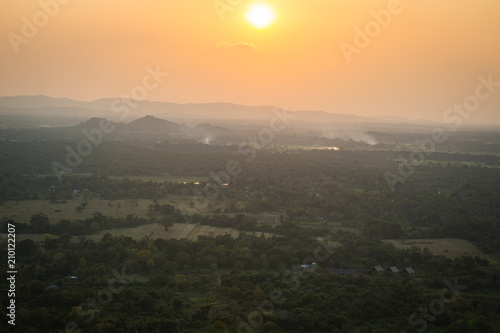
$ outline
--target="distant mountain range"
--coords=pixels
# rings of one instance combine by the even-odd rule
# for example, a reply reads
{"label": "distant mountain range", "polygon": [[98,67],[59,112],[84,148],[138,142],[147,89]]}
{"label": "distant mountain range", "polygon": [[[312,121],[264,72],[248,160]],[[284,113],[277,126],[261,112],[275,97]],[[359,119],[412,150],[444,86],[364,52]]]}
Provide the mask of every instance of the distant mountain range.
{"label": "distant mountain range", "polygon": [[[226,103],[180,104],[176,103],[143,101],[137,103],[114,99],[101,99],[90,102],[77,101],[65,98],[54,98],[41,95],[36,96],[22,96],[0,97],[0,115],[73,117],[80,118],[102,117],[118,122],[129,122],[148,115],[179,122],[216,122],[267,121],[274,116],[273,110],[284,110],[270,106],[248,106]],[[322,111],[287,111],[296,116],[293,123],[306,125],[317,124],[323,125],[334,124],[406,124],[419,125],[432,125],[432,122],[424,120],[415,121],[399,116],[368,117],[344,114],[335,114]],[[143,119],[138,123],[132,125],[138,129],[145,129]],[[153,129],[157,126],[168,126],[168,124],[154,124]]]}

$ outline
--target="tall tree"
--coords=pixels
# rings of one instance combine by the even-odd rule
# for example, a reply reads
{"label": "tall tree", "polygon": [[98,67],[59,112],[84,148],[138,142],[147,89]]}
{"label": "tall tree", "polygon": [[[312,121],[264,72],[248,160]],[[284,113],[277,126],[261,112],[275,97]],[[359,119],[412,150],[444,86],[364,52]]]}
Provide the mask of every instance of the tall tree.
{"label": "tall tree", "polygon": [[30,224],[32,225],[34,233],[45,233],[49,231],[50,227],[50,223],[49,219],[47,215],[42,213],[41,213],[33,215],[30,219]]}

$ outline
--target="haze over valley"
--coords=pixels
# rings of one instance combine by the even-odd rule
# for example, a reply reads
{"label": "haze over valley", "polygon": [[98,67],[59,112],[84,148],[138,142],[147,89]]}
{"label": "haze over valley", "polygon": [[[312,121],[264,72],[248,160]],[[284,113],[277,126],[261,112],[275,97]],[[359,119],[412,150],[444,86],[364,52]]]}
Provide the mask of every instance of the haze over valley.
{"label": "haze over valley", "polygon": [[314,0],[269,0],[95,1],[40,0],[0,2],[0,223],[0,250],[6,277],[0,285],[0,332],[45,333],[229,333],[386,333],[494,333],[500,331],[500,34],[500,1]]}

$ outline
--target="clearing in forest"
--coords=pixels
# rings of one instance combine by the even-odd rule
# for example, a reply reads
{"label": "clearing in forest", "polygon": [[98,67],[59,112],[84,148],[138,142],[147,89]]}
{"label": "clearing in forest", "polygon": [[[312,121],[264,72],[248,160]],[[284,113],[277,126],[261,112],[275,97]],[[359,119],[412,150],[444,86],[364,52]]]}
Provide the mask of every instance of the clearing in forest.
{"label": "clearing in forest", "polygon": [[475,247],[474,244],[466,240],[451,238],[445,238],[441,239],[423,239],[391,240],[384,240],[390,243],[396,247],[406,249],[414,246],[422,249],[427,248],[436,255],[442,255],[449,258],[454,258],[462,255],[466,255],[474,257],[476,256],[487,259],[492,263],[496,264],[500,263],[499,259],[491,255],[485,254]]}
{"label": "clearing in forest", "polygon": [[[152,239],[160,238],[167,239],[180,239],[185,238],[191,240],[197,240],[198,235],[210,236],[214,237],[220,235],[228,234],[236,238],[243,232],[232,228],[223,228],[203,225],[182,223],[175,223],[166,230],[165,228],[157,223],[152,224],[147,224],[132,228],[120,228],[100,231],[99,233],[93,235],[79,236],[74,236],[72,240],[77,241],[81,237],[89,238],[95,240],[100,240],[107,232],[114,236],[121,235],[131,237],[137,241],[146,235]],[[17,234],[17,240],[31,239],[38,243],[44,240],[44,234]],[[272,233],[253,232],[245,232],[248,234],[254,234],[258,236],[264,234],[266,238],[272,236]],[[5,235],[2,235],[1,240],[7,239]]]}

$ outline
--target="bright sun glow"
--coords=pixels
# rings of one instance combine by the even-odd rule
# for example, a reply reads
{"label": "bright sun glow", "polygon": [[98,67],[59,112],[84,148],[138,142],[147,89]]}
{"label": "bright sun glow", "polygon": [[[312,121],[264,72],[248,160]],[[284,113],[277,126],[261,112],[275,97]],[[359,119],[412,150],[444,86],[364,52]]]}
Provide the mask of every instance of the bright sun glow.
{"label": "bright sun glow", "polygon": [[268,5],[264,3],[256,3],[251,5],[246,13],[246,18],[249,23],[254,27],[258,29],[262,29],[266,28],[272,24],[276,18],[272,8]]}

